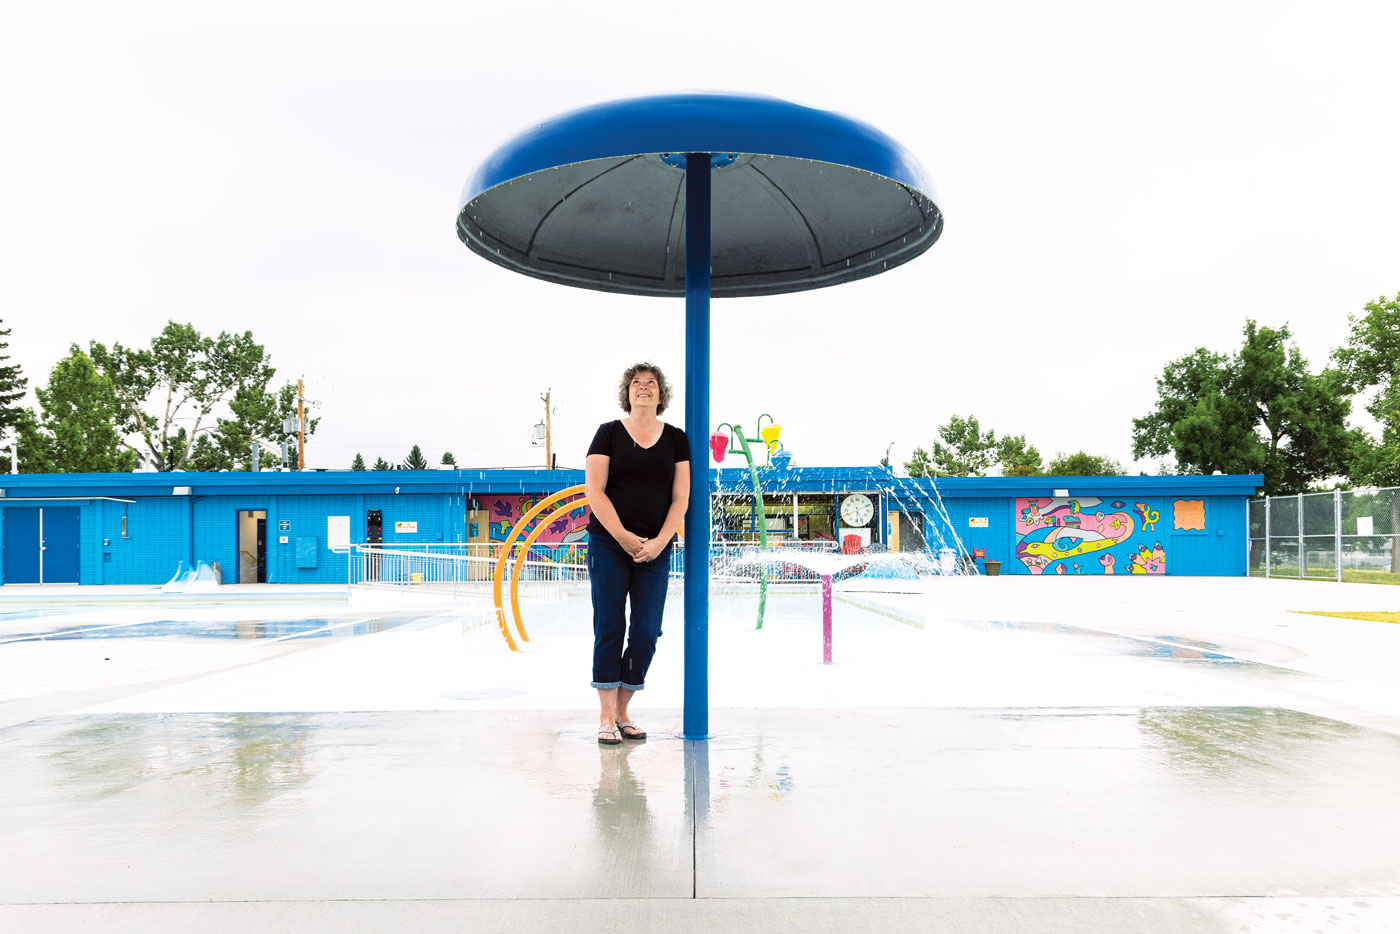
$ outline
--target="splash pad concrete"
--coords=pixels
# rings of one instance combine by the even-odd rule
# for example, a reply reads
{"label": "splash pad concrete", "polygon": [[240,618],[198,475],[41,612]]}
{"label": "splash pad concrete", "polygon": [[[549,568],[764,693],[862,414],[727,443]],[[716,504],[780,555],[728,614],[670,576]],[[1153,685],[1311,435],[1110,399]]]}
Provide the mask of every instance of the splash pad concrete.
{"label": "splash pad concrete", "polygon": [[[376,632],[375,613],[342,601],[206,604],[179,614],[160,601],[109,608],[49,602],[0,606],[0,710],[8,792],[0,806],[0,850],[11,870],[0,884],[0,922],[7,930],[60,931],[91,923],[110,931],[243,930],[259,923],[327,931],[494,925],[509,930],[599,931],[626,923],[686,930],[882,930],[942,923],[991,931],[1150,930],[1378,930],[1398,920],[1400,893],[1393,787],[1400,778],[1400,701],[1392,682],[1400,654],[1400,627],[1289,614],[1299,608],[1395,609],[1390,589],[1253,580],[1049,581],[977,578],[941,580],[924,595],[837,590],[834,621],[841,651],[832,667],[819,663],[812,591],[776,594],[768,625],[754,633],[744,594],[716,594],[714,717],[722,735],[706,744],[669,738],[680,726],[680,665],[668,634],[638,716],[653,738],[616,749],[596,748],[586,670],[588,635],[568,601],[535,607],[530,652],[509,653],[485,614],[446,604]],[[212,632],[215,623],[329,621],[331,634],[241,638],[183,635],[35,638],[100,625],[140,625],[177,615]]]}

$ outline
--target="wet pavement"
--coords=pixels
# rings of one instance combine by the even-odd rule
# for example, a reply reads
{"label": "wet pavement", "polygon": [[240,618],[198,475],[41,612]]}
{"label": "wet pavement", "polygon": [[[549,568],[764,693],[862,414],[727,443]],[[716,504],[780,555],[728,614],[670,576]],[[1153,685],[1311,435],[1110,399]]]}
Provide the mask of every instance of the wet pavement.
{"label": "wet pavement", "polygon": [[[924,630],[849,608],[836,616],[838,666],[821,667],[800,595],[782,597],[762,634],[743,624],[714,632],[712,741],[677,740],[679,639],[667,646],[633,714],[652,733],[648,741],[601,748],[571,670],[588,641],[568,608],[536,607],[530,653],[506,654],[496,633],[444,610],[379,630],[355,624],[314,639],[242,640],[172,631],[0,644],[0,784],[0,930],[269,931],[502,930],[859,931],[943,927],[983,931],[1374,931],[1400,927],[1400,721],[1392,715],[1395,687],[1371,675],[1400,659],[1400,627],[1355,629],[1367,655],[1343,666],[1352,627],[1264,613],[1259,582],[1240,581],[1233,616],[1192,613],[1190,632],[1142,618],[1139,633],[1109,632],[1117,616],[1008,623],[1011,588],[983,593],[978,617],[964,611]],[[95,622],[38,618],[6,624],[55,633]],[[114,651],[137,657],[119,678],[105,673]],[[198,628],[237,614],[226,607],[187,622]],[[360,619],[319,607],[298,619]],[[1193,590],[1160,588],[1158,610],[1170,613],[1172,595]]]}
{"label": "wet pavement", "polygon": [[29,631],[11,632],[0,638],[0,645],[16,642],[59,641],[82,639],[121,639],[163,637],[198,638],[273,639],[297,637],[331,637],[335,635],[363,635],[419,622],[421,618],[412,616],[380,616],[368,618],[306,618],[290,620],[257,619],[197,621],[171,619],[51,628],[30,626]]}

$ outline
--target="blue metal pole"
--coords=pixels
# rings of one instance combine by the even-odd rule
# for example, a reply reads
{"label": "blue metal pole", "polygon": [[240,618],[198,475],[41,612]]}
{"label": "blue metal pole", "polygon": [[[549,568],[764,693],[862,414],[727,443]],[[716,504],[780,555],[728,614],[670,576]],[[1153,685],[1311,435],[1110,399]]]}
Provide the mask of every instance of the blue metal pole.
{"label": "blue metal pole", "polygon": [[689,153],[686,164],[686,416],[685,427],[691,447],[691,487],[685,529],[684,601],[685,605],[683,738],[693,740],[708,739],[708,607],[710,512],[708,466],[710,338],[711,178],[710,153]]}

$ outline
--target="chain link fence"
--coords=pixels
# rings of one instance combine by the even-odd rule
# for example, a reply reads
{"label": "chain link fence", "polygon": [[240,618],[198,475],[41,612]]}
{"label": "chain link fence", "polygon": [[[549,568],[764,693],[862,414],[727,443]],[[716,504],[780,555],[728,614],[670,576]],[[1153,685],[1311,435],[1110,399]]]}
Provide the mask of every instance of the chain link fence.
{"label": "chain link fence", "polygon": [[1385,488],[1267,497],[1249,501],[1249,569],[1251,576],[1400,584],[1400,488]]}

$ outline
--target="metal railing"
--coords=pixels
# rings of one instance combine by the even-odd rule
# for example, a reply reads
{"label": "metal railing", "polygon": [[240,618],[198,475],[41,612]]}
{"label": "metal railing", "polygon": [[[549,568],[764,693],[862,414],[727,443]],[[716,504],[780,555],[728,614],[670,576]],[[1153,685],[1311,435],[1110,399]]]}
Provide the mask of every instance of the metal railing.
{"label": "metal railing", "polygon": [[[387,542],[374,546],[383,550],[416,553],[455,556],[495,560],[500,553],[503,542],[481,543],[445,542],[423,543],[401,542]],[[531,548],[531,554],[546,560],[555,560],[564,563],[582,563],[587,550],[586,543],[555,545],[536,543]],[[517,542],[512,547],[512,556],[519,555],[523,550],[523,542]]]}
{"label": "metal railing", "polygon": [[1248,507],[1249,573],[1253,576],[1382,583],[1400,583],[1400,488],[1372,488],[1251,499]]}
{"label": "metal railing", "polygon": [[[521,581],[529,580],[550,579],[550,568],[571,568],[583,580],[587,580],[586,566],[588,547],[586,542],[555,545],[538,543],[531,546],[527,557],[523,543],[516,543],[511,546],[506,572],[507,580],[516,562],[523,556],[527,563]],[[358,548],[378,548],[383,555],[391,552],[429,558],[441,558],[446,560],[465,558],[478,563],[473,565],[482,568],[489,567],[484,578],[489,582],[494,574],[495,566],[504,546],[502,542],[487,543],[391,543],[375,546],[354,546]],[[683,575],[683,547],[678,545],[671,552],[669,574],[675,578]]]}
{"label": "metal railing", "polygon": [[[349,556],[349,585],[391,589],[414,588],[432,592],[489,596],[493,593],[497,561],[495,557],[451,553],[442,549],[387,547],[376,545],[354,545]],[[529,555],[521,549],[514,557],[514,561],[524,561],[520,576],[522,593],[535,597],[558,597],[587,583],[587,572],[585,564],[551,560],[535,553],[534,548]],[[507,563],[506,581],[514,570],[514,563]]]}
{"label": "metal railing", "polygon": [[[770,561],[762,565],[747,559],[760,549],[757,541],[729,541],[711,541],[710,558],[712,579],[729,583],[758,583],[761,578],[761,568],[766,566],[769,583],[820,582],[820,575],[800,565],[785,565]],[[810,541],[787,540],[768,544],[768,553],[779,555],[786,551],[804,553],[833,553],[839,550],[834,542],[827,540]]]}
{"label": "metal railing", "polygon": [[[388,588],[411,587],[458,594],[491,595],[501,544],[453,543],[391,543],[380,545],[353,545],[349,557],[349,584]],[[521,574],[521,592],[533,595],[556,595],[588,582],[586,542],[563,545],[532,545],[527,554],[522,544],[513,545],[505,570],[507,586],[517,561],[525,561]],[[710,546],[711,577],[731,582],[759,581],[757,564],[739,559],[759,548],[756,542],[713,541]],[[769,546],[771,552],[831,553],[838,550],[834,541],[789,541]],[[820,577],[808,569],[791,564],[777,571],[769,564],[769,582],[816,582]],[[669,576],[677,581],[684,577],[685,551],[682,542],[671,550]]]}

